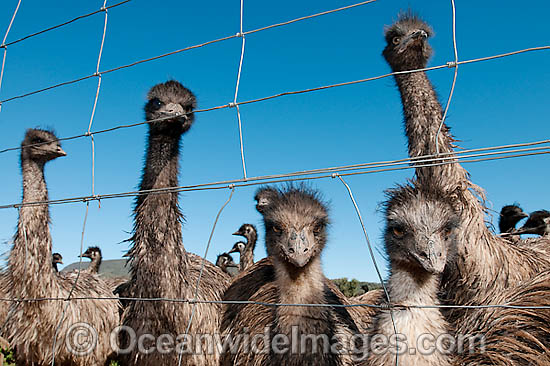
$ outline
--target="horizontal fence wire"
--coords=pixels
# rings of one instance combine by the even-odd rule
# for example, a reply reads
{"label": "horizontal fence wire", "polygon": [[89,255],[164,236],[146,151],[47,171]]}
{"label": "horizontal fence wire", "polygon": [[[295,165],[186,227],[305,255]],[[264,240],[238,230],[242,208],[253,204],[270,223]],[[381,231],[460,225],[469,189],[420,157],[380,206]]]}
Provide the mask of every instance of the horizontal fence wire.
{"label": "horizontal fence wire", "polygon": [[[327,89],[358,84],[386,78],[397,75],[437,70],[451,67],[455,67],[453,62],[442,65],[413,70],[393,72],[373,77],[346,82],[333,84],[312,88],[295,91],[290,91],[250,100],[235,103],[231,102],[226,104],[208,108],[196,110],[190,113],[200,113],[229,108],[249,104],[261,102],[281,97],[319,91]],[[65,141],[78,139],[86,137],[91,134],[95,135],[138,126],[166,120],[173,119],[173,117],[164,117],[162,118],[121,125],[109,128],[56,139],[26,146],[37,146],[55,141]],[[467,64],[492,60],[496,59],[529,52],[546,50],[550,50],[550,46],[540,46],[506,53],[487,57],[473,59],[469,60],[459,61],[458,64]],[[8,148],[0,149],[0,154],[20,150],[21,146]],[[92,77],[97,76],[97,74],[89,76]],[[104,72],[99,74],[106,74]]]}
{"label": "horizontal fence wire", "polygon": [[84,301],[91,300],[108,301],[119,300],[141,302],[167,302],[191,304],[208,304],[219,305],[223,304],[236,305],[256,305],[268,307],[318,307],[325,308],[329,307],[340,308],[364,307],[389,310],[394,309],[398,310],[403,309],[488,309],[494,308],[511,309],[519,309],[550,310],[550,306],[509,305],[505,304],[464,305],[441,304],[439,305],[407,305],[395,303],[389,304],[354,303],[348,304],[315,304],[293,303],[273,303],[242,300],[212,300],[188,299],[166,298],[146,298],[124,297],[112,296],[114,297],[91,297],[72,297],[69,299],[62,297],[22,298],[0,298],[0,302],[33,302],[56,301],[64,302],[71,301]]}
{"label": "horizontal fence wire", "polygon": [[[203,47],[212,44],[243,36],[260,32],[278,27],[284,26],[309,19],[342,11],[354,8],[374,2],[378,0],[369,0],[354,4],[314,14],[298,18],[288,21],[267,26],[244,32],[239,32],[235,34],[180,49],[160,55],[144,59],[103,71],[99,72],[101,74],[107,74],[141,64],[177,54],[194,49]],[[40,89],[29,92],[2,100],[0,100],[0,105],[13,100],[19,99],[60,87],[76,83],[97,76],[97,72],[93,74],[68,81],[63,82]]]}
{"label": "horizontal fence wire", "polygon": [[155,194],[210,190],[228,189],[258,185],[328,178],[334,178],[340,176],[350,176],[419,168],[445,165],[457,163],[467,163],[497,160],[520,157],[550,154],[550,146],[537,146],[545,144],[550,144],[550,140],[542,140],[533,142],[489,147],[459,151],[455,153],[444,153],[387,161],[350,165],[263,176],[214,182],[183,186],[105,194],[101,194],[23,203],[15,203],[4,205],[0,205],[0,209],[18,208],[24,206],[50,204],[63,204],[127,197],[132,197],[147,194]]}

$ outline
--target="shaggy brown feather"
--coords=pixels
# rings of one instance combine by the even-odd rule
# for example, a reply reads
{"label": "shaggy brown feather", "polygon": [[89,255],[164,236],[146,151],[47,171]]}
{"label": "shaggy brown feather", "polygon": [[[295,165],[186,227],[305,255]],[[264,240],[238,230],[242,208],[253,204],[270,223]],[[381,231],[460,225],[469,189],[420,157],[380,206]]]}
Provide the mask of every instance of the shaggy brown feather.
{"label": "shaggy brown feather", "polygon": [[[128,253],[131,276],[129,283],[119,286],[121,296],[143,298],[194,299],[195,288],[203,258],[186,252],[182,242],[181,225],[183,218],[178,206],[178,193],[149,194],[138,195],[134,212],[134,234],[131,239],[132,245]],[[170,116],[175,118],[166,121],[149,123],[148,146],[140,190],[156,189],[179,186],[178,181],[180,142],[182,134],[190,128],[194,118],[192,111],[196,104],[194,94],[174,80],[155,86],[150,90],[145,108],[147,120]],[[123,325],[132,328],[138,337],[144,334],[151,334],[155,339],[162,334],[169,334],[174,338],[185,333],[189,324],[193,305],[167,301],[156,302],[146,301],[129,301],[122,317]],[[229,283],[229,276],[207,261],[198,290],[198,300],[220,300]],[[215,333],[219,326],[221,306],[213,304],[198,304],[188,334]],[[121,362],[126,365],[176,365],[179,356],[174,350],[164,353],[155,348],[152,353],[147,354],[134,347],[131,352],[121,356]],[[217,365],[218,353],[207,354],[208,349],[203,348],[197,354],[184,354],[182,365]],[[122,348],[128,347],[127,333],[121,333]],[[156,344],[144,342],[146,349]]]}
{"label": "shaggy brown feather", "polygon": [[[233,300],[271,303],[302,304],[350,304],[334,283],[323,275],[319,256],[324,246],[326,238],[325,227],[328,222],[327,212],[314,193],[303,189],[290,187],[268,198],[278,201],[266,203],[267,197],[257,197],[258,202],[265,203],[259,211],[263,214],[266,231],[266,244],[269,257],[258,262],[237,277],[225,293],[224,300]],[[353,350],[361,345],[351,344],[354,335],[367,329],[370,310],[358,308],[282,306],[275,307],[251,304],[230,304],[225,306],[221,329],[223,335],[233,340],[247,333],[252,340],[266,334],[257,343],[257,350],[265,352],[249,351],[250,343],[240,341],[222,355],[220,365],[353,365]],[[283,346],[278,353],[273,346],[275,337],[284,337],[298,345],[298,351]],[[332,346],[339,342],[343,349],[339,354],[323,348]],[[308,258],[304,261],[296,259],[306,245]],[[300,342],[305,334],[317,337],[301,346]],[[274,193],[273,189],[264,187],[264,192]],[[295,246],[295,240],[302,240],[302,244]]]}
{"label": "shaggy brown feather", "polygon": [[[467,171],[458,163],[439,166],[416,167],[416,179],[419,185],[427,184],[436,177],[440,177],[444,188],[455,201],[456,207],[462,214],[460,230],[458,234],[458,254],[455,261],[449,264],[445,273],[442,284],[442,296],[446,303],[464,305],[478,305],[488,293],[497,294],[507,288],[514,287],[550,266],[550,241],[545,238],[530,241],[530,246],[515,245],[508,240],[495,236],[487,227],[485,221],[486,209],[483,190],[472,182]],[[417,157],[436,153],[436,138],[442,118],[442,108],[435,91],[425,72],[394,75],[401,95],[405,120],[405,131],[408,139],[409,155],[413,159]],[[430,27],[420,19],[410,14],[404,14],[391,26],[386,29],[386,38],[388,43],[383,54],[394,71],[417,69],[425,67],[431,54],[431,49],[427,41],[432,32]],[[439,152],[454,157],[455,141],[447,125],[443,124],[438,139]],[[450,320],[460,322],[460,318],[466,315],[464,309],[451,309],[448,315]]]}
{"label": "shaggy brown feather", "polygon": [[[5,332],[11,345],[16,348],[17,365],[49,365],[52,359],[52,350],[56,329],[62,318],[63,308],[67,308],[57,336],[55,351],[56,365],[104,365],[112,352],[109,340],[110,332],[119,324],[118,301],[110,300],[74,300],[67,303],[58,301],[48,301],[11,303]],[[42,205],[21,206],[17,230],[9,259],[8,285],[11,298],[67,298],[75,283],[76,274],[61,275],[54,272],[52,264],[52,241],[49,229],[49,206]],[[44,174],[45,163],[65,154],[57,142],[50,143],[34,147],[24,147],[28,145],[56,139],[52,132],[37,130],[28,130],[25,139],[22,144],[21,161],[23,176],[23,203],[37,201],[48,201],[48,194]],[[79,356],[73,353],[66,347],[65,336],[69,334],[71,325],[84,322],[94,328],[98,335],[97,345],[90,354]],[[97,275],[82,272],[72,293],[72,297],[112,297],[111,291]]]}
{"label": "shaggy brown feather", "polygon": [[[456,364],[463,366],[483,366],[487,365],[518,366],[524,365],[543,366],[550,365],[550,309],[483,308],[470,311],[458,328],[457,334],[466,335],[462,353],[460,353]],[[516,306],[543,306],[550,307],[550,271],[544,271],[534,278],[515,288],[508,289],[497,295],[490,294],[483,303]]]}

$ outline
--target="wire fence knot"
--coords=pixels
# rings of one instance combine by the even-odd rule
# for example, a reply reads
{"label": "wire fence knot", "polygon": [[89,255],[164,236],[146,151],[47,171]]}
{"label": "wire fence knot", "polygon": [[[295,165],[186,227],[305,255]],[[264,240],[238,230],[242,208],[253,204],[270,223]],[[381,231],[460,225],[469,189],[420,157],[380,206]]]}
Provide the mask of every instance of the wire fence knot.
{"label": "wire fence knot", "polygon": [[450,61],[446,63],[446,66],[449,68],[453,68],[458,66],[457,62],[455,61]]}
{"label": "wire fence knot", "polygon": [[235,35],[235,37],[244,37],[245,35],[245,34],[241,32],[237,32]]}
{"label": "wire fence knot", "polygon": [[229,104],[228,102],[228,107],[231,108],[233,108],[237,106],[237,103],[235,102],[230,102]]}
{"label": "wire fence knot", "polygon": [[101,11],[107,12],[108,10],[106,6],[103,6],[98,10]]}
{"label": "wire fence knot", "polygon": [[7,49],[7,45],[4,43],[3,42],[0,46],[0,48],[2,48]]}

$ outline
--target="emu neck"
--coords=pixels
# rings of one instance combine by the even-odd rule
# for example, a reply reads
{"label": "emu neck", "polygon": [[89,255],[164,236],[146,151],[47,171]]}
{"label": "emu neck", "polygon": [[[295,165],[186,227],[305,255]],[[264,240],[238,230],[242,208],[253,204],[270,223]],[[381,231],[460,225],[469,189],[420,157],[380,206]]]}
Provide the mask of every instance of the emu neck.
{"label": "emu neck", "polygon": [[247,237],[247,243],[243,252],[240,259],[240,270],[242,271],[254,264],[254,251],[257,239],[257,234],[253,232]]}
{"label": "emu neck", "polygon": [[[400,74],[395,77],[401,96],[405,121],[406,133],[408,140],[409,157],[413,158],[426,155],[436,154],[436,135],[440,153],[453,153],[453,140],[449,133],[449,128],[444,124],[439,135],[438,131],[443,116],[441,105],[431,83],[424,72],[406,74]],[[451,184],[466,178],[466,171],[458,164],[448,164],[443,166],[416,168],[416,175],[420,181],[433,179],[434,175],[441,176],[446,184]]]}
{"label": "emu neck", "polygon": [[423,271],[413,271],[409,269],[399,268],[392,268],[392,273],[388,282],[388,291],[391,302],[406,305],[438,305],[438,300],[437,295],[440,283],[440,277]]}
{"label": "emu neck", "polygon": [[[49,208],[47,204],[24,206],[20,208],[18,226],[9,260],[10,272],[13,277],[15,295],[46,296],[49,289],[47,285],[52,283],[54,276],[54,272],[52,264],[52,242],[49,227]],[[44,163],[33,161],[29,159],[22,159],[23,188],[23,203],[48,200],[48,194],[44,174]]]}
{"label": "emu neck", "polygon": [[91,273],[99,273],[99,269],[102,261],[102,257],[100,256],[93,258],[88,268],[88,271]]}
{"label": "emu neck", "polygon": [[[399,355],[399,365],[429,366],[445,366],[451,364],[450,356],[443,353],[437,349],[435,340],[441,336],[449,333],[449,326],[438,308],[413,308],[401,308],[390,311],[382,310],[376,315],[371,335],[381,335],[388,339],[393,339],[396,330],[400,336],[402,343],[400,347],[406,345],[406,350],[416,348],[420,340],[427,334],[434,337],[434,342],[427,344],[434,352],[422,353],[413,353],[405,352]],[[404,268],[392,268],[392,273],[388,282],[389,297],[392,303],[411,306],[424,305],[430,306],[438,305],[437,294],[439,286],[439,276],[433,275],[423,272],[414,272]],[[395,366],[395,353],[385,349],[384,352],[373,352],[369,357],[368,365]]]}
{"label": "emu neck", "polygon": [[[136,201],[133,246],[128,254],[132,267],[132,281],[138,288],[139,294],[144,297],[155,296],[176,295],[180,293],[186,268],[186,254],[182,241],[181,227],[182,217],[178,205],[178,193],[150,193],[139,196]],[[140,190],[151,190],[178,186],[179,156],[181,135],[174,136],[150,134],[148,140],[148,145],[145,165],[142,180],[140,186]]]}
{"label": "emu neck", "polygon": [[[292,304],[325,303],[324,288],[324,276],[322,271],[321,262],[319,256],[311,259],[310,263],[305,268],[297,268],[288,263],[280,261],[278,258],[274,258],[275,275],[277,287],[279,290],[279,302],[287,304]],[[289,334],[293,325],[300,325],[300,332],[306,332],[307,326],[311,325],[314,330],[319,331],[319,328],[313,324],[313,319],[318,319],[321,317],[314,314],[320,314],[325,310],[318,307],[301,307],[284,306],[276,308],[279,321],[278,327],[281,332]],[[309,321],[304,321],[305,316],[309,317]]]}

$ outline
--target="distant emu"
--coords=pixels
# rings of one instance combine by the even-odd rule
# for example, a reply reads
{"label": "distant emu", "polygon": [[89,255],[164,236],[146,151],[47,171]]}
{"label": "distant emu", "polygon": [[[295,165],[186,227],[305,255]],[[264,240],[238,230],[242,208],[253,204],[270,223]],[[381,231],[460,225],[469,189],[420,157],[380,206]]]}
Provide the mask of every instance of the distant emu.
{"label": "distant emu", "polygon": [[[344,305],[350,303],[333,283],[323,275],[320,256],[326,242],[329,219],[327,208],[320,200],[316,192],[302,187],[288,187],[284,189],[261,188],[256,195],[257,207],[264,219],[266,246],[268,257],[256,263],[235,278],[225,294],[224,300],[250,301],[267,303],[300,304],[325,304]],[[221,329],[224,336],[236,336],[244,331],[249,332],[251,337],[267,333],[268,340],[262,339],[257,348],[266,352],[249,352],[246,345],[240,343],[236,349],[223,353],[221,365],[353,365],[350,341],[353,335],[363,331],[364,323],[368,322],[367,315],[357,308],[284,306],[274,307],[251,304],[228,304],[225,308]],[[314,338],[295,351],[276,352],[272,347],[275,335],[284,335],[300,345],[300,339],[307,335]],[[327,350],[337,339],[342,340],[342,352]]]}
{"label": "distant emu", "polygon": [[[422,156],[427,156],[439,153],[446,157],[445,161],[432,160],[429,164],[419,163],[415,170],[415,185],[426,185],[435,179],[440,179],[446,195],[452,198],[457,210],[461,215],[461,225],[457,233],[457,254],[453,263],[447,266],[442,281],[441,296],[446,304],[461,305],[481,305],[484,297],[489,294],[497,294],[508,288],[514,287],[531,278],[550,266],[550,240],[543,238],[529,241],[529,245],[515,244],[495,235],[486,227],[485,220],[486,209],[483,190],[472,182],[467,171],[458,163],[454,154],[455,141],[447,125],[442,122],[443,111],[434,89],[425,72],[400,73],[404,71],[425,68],[432,52],[428,39],[433,33],[431,28],[428,24],[409,12],[400,15],[397,21],[385,29],[386,46],[382,54],[394,72],[401,72],[394,75],[401,96],[409,154],[413,162]],[[464,308],[450,308],[445,310],[447,316],[456,326],[469,311]]]}
{"label": "distant emu", "polygon": [[52,265],[56,273],[59,272],[57,265],[59,264],[63,264],[62,260],[63,258],[61,254],[59,253],[53,253],[52,256]]}
{"label": "distant emu", "polygon": [[225,273],[231,276],[235,275],[230,272],[229,268],[235,268],[239,266],[234,262],[234,261],[230,254],[226,253],[223,253],[217,256],[216,265],[218,267]]}
{"label": "distant emu", "polygon": [[528,218],[524,225],[518,230],[517,234],[533,234],[542,236],[546,236],[550,235],[550,212],[546,210],[539,210],[531,213]]}
{"label": "distant emu", "polygon": [[[61,365],[104,365],[111,354],[110,333],[119,324],[118,301],[112,300],[76,300],[68,302],[50,301],[11,303],[5,332],[12,347],[16,349],[16,365],[51,365],[54,336],[58,336],[55,345],[55,363]],[[96,298],[113,297],[106,284],[98,276],[82,272],[75,285],[76,276],[70,274],[64,275],[55,273],[52,263],[52,240],[49,229],[49,206],[45,204],[22,205],[19,211],[19,218],[13,246],[9,258],[9,279],[10,297],[34,299],[39,298],[67,298],[70,292],[74,298]],[[46,163],[58,157],[66,155],[52,132],[36,129],[28,130],[22,143],[21,164],[23,179],[23,203],[40,202],[48,201],[48,193],[44,176],[44,167]],[[64,340],[74,323],[87,323],[97,334],[97,345],[90,353],[79,355],[67,348]]]}
{"label": "distant emu", "polygon": [[232,235],[242,236],[246,238],[247,242],[243,248],[238,246],[233,248],[229,253],[238,251],[240,254],[240,270],[242,271],[254,264],[254,251],[257,239],[257,231],[254,225],[250,224],[244,224]]}
{"label": "distant emu", "polygon": [[524,218],[530,216],[524,212],[517,204],[512,205],[507,205],[502,208],[500,212],[499,223],[499,227],[500,233],[512,233],[516,230],[516,226],[518,222]]}
{"label": "distant emu", "polygon": [[[207,261],[202,271],[202,258],[186,251],[183,244],[181,228],[183,217],[178,204],[178,192],[147,193],[137,196],[134,211],[134,231],[131,240],[132,245],[127,254],[131,277],[128,283],[120,286],[117,292],[123,296],[148,299],[153,298],[185,299],[192,300],[198,293],[198,300],[219,301],[231,278],[212,263]],[[121,349],[131,348],[130,352],[120,356],[123,365],[157,366],[162,365],[177,365],[180,353],[175,347],[159,348],[155,342],[162,335],[168,334],[174,338],[184,334],[215,333],[219,326],[221,305],[201,303],[191,305],[182,302],[162,301],[129,301],[124,311],[121,324],[134,330],[137,338],[145,336],[143,347],[153,352],[142,352],[136,347],[132,347],[129,333],[121,333]],[[179,159],[182,135],[189,130],[194,120],[195,97],[191,91],[178,82],[173,80],[153,86],[148,94],[144,112],[148,122],[147,151],[140,186],[141,192],[178,186]],[[204,347],[191,347],[191,351],[182,352],[182,365],[217,365],[219,354]],[[195,290],[201,270],[202,274],[199,289]]]}

